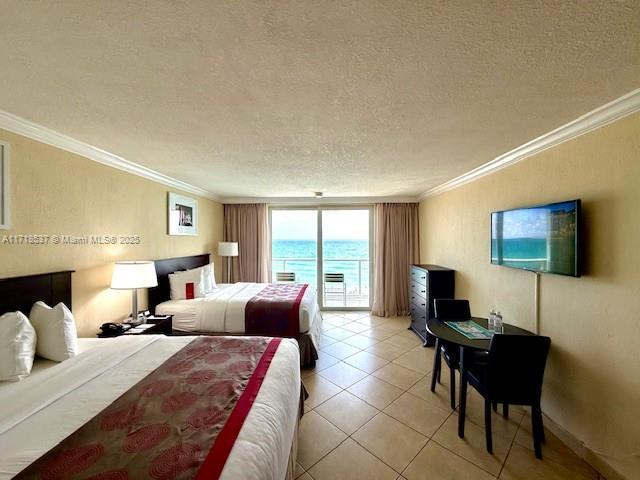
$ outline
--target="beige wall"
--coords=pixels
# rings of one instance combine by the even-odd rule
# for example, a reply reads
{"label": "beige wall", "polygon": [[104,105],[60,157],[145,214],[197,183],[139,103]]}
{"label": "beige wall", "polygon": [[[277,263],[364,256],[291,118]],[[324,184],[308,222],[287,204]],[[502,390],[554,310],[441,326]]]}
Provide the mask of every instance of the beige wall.
{"label": "beige wall", "polygon": [[[15,234],[78,235],[138,235],[142,239],[140,245],[99,246],[95,245],[10,245],[0,243],[0,277],[73,269],[73,309],[81,336],[93,336],[102,322],[122,320],[131,310],[131,292],[109,290],[113,262],[120,260],[148,260],[203,253],[214,253],[218,242],[222,237],[222,204],[198,197],[199,215],[199,234],[195,236],[167,236],[167,192],[172,188],[97,163],[80,156],[1,130],[0,140],[10,143],[11,230],[0,230],[0,236]],[[221,277],[221,260],[213,256],[216,267],[216,279]],[[146,304],[146,291],[141,291],[141,306]]]}
{"label": "beige wall", "polygon": [[492,306],[501,310],[507,321],[534,330],[534,273],[490,265],[490,211],[580,197],[583,202],[585,273],[580,279],[548,274],[541,276],[540,333],[552,337],[552,347],[545,379],[543,410],[557,423],[585,445],[587,458],[606,475],[617,473],[628,478],[640,478],[640,272],[640,114],[636,114],[456,189],[427,199],[421,203],[421,261],[456,268],[456,296],[470,299],[473,314],[485,316]]}

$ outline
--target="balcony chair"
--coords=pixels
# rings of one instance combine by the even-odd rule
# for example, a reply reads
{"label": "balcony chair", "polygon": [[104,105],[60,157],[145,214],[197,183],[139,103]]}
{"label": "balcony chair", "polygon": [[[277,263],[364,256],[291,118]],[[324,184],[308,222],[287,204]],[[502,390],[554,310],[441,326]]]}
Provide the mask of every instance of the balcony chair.
{"label": "balcony chair", "polygon": [[[431,382],[431,391],[435,393],[436,382],[439,382],[441,377],[441,364],[443,356],[450,371],[450,404],[453,411],[456,406],[455,370],[459,370],[460,355],[459,350],[459,346],[436,338],[435,346],[434,363]],[[468,300],[440,299],[434,299],[434,308],[435,318],[440,320],[455,321],[463,321],[471,319],[470,308]]]}
{"label": "balcony chair", "polygon": [[493,337],[488,355],[480,362],[471,361],[467,371],[466,380],[464,374],[461,381],[459,421],[459,437],[464,438],[467,383],[471,384],[484,398],[486,449],[492,454],[491,406],[502,402],[505,416],[508,416],[508,404],[531,406],[532,430],[536,458],[542,459],[541,444],[544,440],[544,429],[540,403],[544,372],[551,341],[549,337],[533,335],[516,335],[500,334]]}
{"label": "balcony chair", "polygon": [[[326,293],[342,293],[343,297],[343,304],[346,308],[346,285],[344,277],[344,273],[324,273],[324,280],[323,284],[324,290],[324,297],[326,301]],[[332,291],[327,289],[327,284],[331,285],[342,284],[342,290],[336,290]]]}
{"label": "balcony chair", "polygon": [[296,278],[295,272],[276,272],[276,283],[294,283],[296,282]]}

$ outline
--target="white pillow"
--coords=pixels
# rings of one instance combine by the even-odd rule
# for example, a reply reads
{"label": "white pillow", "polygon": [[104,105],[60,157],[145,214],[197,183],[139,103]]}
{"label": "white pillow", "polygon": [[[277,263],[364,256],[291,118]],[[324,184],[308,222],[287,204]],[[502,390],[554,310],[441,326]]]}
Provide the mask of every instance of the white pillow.
{"label": "white pillow", "polygon": [[20,312],[10,312],[0,316],[0,381],[17,381],[29,375],[31,371],[35,354],[36,342],[36,332],[25,315]]}
{"label": "white pillow", "polygon": [[36,331],[37,335],[37,340],[36,352],[40,357],[59,362],[63,361],[76,355],[78,351],[77,340],[77,331],[74,317],[70,310],[62,303],[58,303],[55,307],[51,308],[43,302],[39,301],[34,304],[30,313],[29,319]]}
{"label": "white pillow", "polygon": [[182,300],[187,298],[186,292],[188,283],[193,283],[193,290],[194,298],[203,297],[203,291],[201,286],[202,282],[202,270],[196,270],[179,271],[169,274],[170,289],[171,300]]}
{"label": "white pillow", "polygon": [[189,270],[187,271],[195,272],[200,271],[202,272],[201,285],[201,291],[203,295],[212,292],[217,286],[215,280],[214,271],[214,267],[213,262],[209,264],[204,266]]}

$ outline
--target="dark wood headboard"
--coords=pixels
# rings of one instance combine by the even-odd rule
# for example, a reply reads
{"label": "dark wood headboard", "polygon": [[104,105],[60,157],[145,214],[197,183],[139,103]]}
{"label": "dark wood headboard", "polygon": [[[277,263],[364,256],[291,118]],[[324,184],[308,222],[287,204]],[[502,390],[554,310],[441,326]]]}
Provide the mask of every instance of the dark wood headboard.
{"label": "dark wood headboard", "polygon": [[148,289],[148,310],[155,313],[155,307],[159,304],[170,299],[169,273],[201,267],[210,263],[210,254],[206,254],[157,260],[154,262],[159,285]]}
{"label": "dark wood headboard", "polygon": [[61,301],[72,311],[71,276],[72,270],[64,271],[8,278],[0,279],[0,315],[8,312],[19,311],[28,316],[34,303],[41,300],[50,306],[54,306]]}

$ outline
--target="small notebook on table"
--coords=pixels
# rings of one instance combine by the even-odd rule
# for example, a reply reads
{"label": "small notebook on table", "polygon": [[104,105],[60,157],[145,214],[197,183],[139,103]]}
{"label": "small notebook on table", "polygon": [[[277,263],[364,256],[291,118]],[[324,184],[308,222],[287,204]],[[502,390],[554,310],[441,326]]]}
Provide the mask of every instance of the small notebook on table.
{"label": "small notebook on table", "polygon": [[455,330],[463,335],[467,338],[472,339],[491,339],[494,333],[494,332],[487,329],[483,327],[471,320],[465,321],[445,321],[444,323],[451,328]]}

